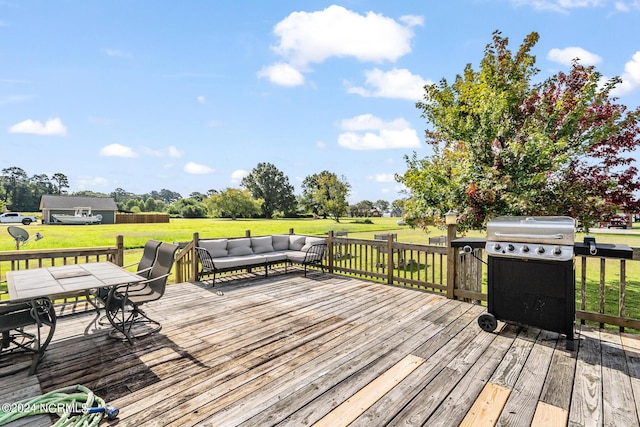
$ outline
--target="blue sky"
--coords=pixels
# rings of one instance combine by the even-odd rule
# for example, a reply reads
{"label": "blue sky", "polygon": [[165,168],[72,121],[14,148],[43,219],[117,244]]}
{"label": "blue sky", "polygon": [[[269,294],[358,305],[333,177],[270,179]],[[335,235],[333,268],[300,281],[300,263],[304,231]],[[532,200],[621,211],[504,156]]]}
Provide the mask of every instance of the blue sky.
{"label": "blue sky", "polygon": [[349,202],[399,199],[402,195],[392,175],[406,171],[403,156],[417,152],[420,158],[431,154],[422,137],[426,124],[414,104],[423,95],[422,85],[446,78],[450,83],[468,62],[476,68],[495,29],[510,39],[510,49],[515,52],[528,32],[537,31],[541,39],[534,49],[541,80],[559,71],[569,71],[571,59],[577,57],[606,76],[621,76],[620,102],[633,109],[640,105],[640,0],[571,0],[381,1],[179,0],[0,0],[0,168],[19,166],[29,175],[63,173],[69,178],[70,191],[88,190],[109,193],[118,188],[138,194],[166,188],[184,195],[239,186],[240,180],[260,162],[272,163],[288,177],[298,195],[303,178],[326,169],[346,178],[352,186]]}

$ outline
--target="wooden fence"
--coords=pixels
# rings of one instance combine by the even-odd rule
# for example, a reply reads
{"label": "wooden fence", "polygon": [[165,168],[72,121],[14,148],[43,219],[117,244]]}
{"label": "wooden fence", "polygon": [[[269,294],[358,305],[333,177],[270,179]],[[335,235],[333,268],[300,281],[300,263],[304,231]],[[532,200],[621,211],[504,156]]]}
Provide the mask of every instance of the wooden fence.
{"label": "wooden fence", "polygon": [[167,214],[154,214],[132,213],[116,213],[116,224],[143,223],[170,223],[170,216]]}

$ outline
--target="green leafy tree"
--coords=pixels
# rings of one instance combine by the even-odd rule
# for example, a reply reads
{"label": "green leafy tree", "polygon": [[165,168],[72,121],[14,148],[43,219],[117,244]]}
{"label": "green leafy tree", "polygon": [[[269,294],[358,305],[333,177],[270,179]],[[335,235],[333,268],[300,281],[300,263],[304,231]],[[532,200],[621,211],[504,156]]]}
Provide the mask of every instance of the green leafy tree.
{"label": "green leafy tree", "polygon": [[207,208],[204,203],[200,202],[196,199],[190,198],[180,199],[170,205],[168,209],[168,213],[173,216],[179,216],[183,218],[205,218],[207,215]]}
{"label": "green leafy tree", "polygon": [[136,198],[136,196],[132,193],[128,192],[125,190],[121,188],[117,188],[111,193],[110,194],[110,198],[111,196],[116,203],[116,204],[124,206],[125,203],[130,199]]}
{"label": "green leafy tree", "polygon": [[40,202],[42,195],[50,194],[54,194],[54,186],[49,178],[49,176],[45,174],[38,174],[30,177],[30,195],[29,200],[25,201],[29,208],[28,210],[32,212],[38,210],[40,206]]}
{"label": "green leafy tree", "polygon": [[69,188],[69,184],[68,179],[66,175],[62,173],[54,173],[51,178],[54,187],[53,194],[57,194],[59,195],[66,194]]}
{"label": "green leafy tree", "polygon": [[325,217],[329,216],[339,223],[339,218],[347,212],[348,206],[347,199],[351,187],[344,177],[338,178],[336,174],[330,172],[325,170],[318,174],[307,176],[304,180],[302,186],[303,192],[302,199],[306,208],[316,214]]}
{"label": "green leafy tree", "polygon": [[284,173],[279,170],[271,163],[259,163],[247,176],[242,179],[241,185],[247,189],[255,199],[261,199],[264,201],[262,205],[262,212],[265,218],[271,218],[276,211],[281,211],[288,215],[295,213],[296,209],[296,200],[293,187]]}
{"label": "green leafy tree", "polygon": [[189,198],[192,198],[197,200],[201,202],[208,196],[204,194],[199,192],[192,192],[189,196]]}
{"label": "green leafy tree", "polygon": [[584,67],[575,62],[568,74],[560,73],[541,83],[531,83],[538,72],[531,50],[539,39],[537,32],[529,34],[514,55],[508,48],[508,39],[495,32],[477,72],[469,64],[450,86],[446,80],[425,87],[424,101],[416,103],[430,126],[425,135],[435,154],[424,159],[405,156],[408,170],[395,178],[407,187],[410,196],[405,205],[408,219],[419,220],[423,225],[438,220],[451,208],[461,212],[460,224],[461,228],[479,228],[486,225],[486,220],[497,215],[569,215],[579,219],[585,227],[619,207],[636,207],[638,203],[634,195],[640,186],[630,152],[638,147],[640,108],[629,112],[609,95],[620,79],[613,79],[602,86],[601,75],[592,67]]}
{"label": "green leafy tree", "polygon": [[11,167],[2,169],[0,177],[4,191],[4,204],[12,210],[17,211],[32,210],[28,209],[30,201],[30,189],[28,176],[24,170],[18,167]]}
{"label": "green leafy tree", "polygon": [[210,196],[204,201],[207,207],[212,216],[218,217],[222,217],[226,216],[230,217],[234,220],[238,217],[250,217],[260,214],[262,207],[262,200],[253,198],[248,189],[226,188],[228,189]]}
{"label": "green leafy tree", "polygon": [[155,199],[154,199],[150,197],[144,201],[144,211],[147,212],[157,212],[161,209],[158,209],[158,204],[157,204]]}
{"label": "green leafy tree", "polygon": [[83,190],[81,191],[73,192],[72,195],[75,196],[100,197],[111,197],[111,195],[109,194],[87,190]]}
{"label": "green leafy tree", "polygon": [[380,199],[374,203],[374,207],[380,211],[381,213],[386,212],[389,208],[390,205],[388,201]]}
{"label": "green leafy tree", "polygon": [[163,189],[159,191],[152,191],[150,196],[157,200],[162,200],[165,204],[169,205],[173,203],[182,198],[182,196],[178,193],[167,189]]}

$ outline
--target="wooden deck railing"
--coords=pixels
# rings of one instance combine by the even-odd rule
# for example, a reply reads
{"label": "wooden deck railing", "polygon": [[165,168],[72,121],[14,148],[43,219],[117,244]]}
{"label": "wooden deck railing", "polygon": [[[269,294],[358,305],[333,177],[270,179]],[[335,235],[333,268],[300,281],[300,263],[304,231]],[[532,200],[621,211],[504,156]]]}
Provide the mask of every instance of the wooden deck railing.
{"label": "wooden deck railing", "polygon": [[[448,243],[444,245],[421,244],[398,242],[393,239],[364,239],[336,236],[331,232],[327,235],[328,249],[322,268],[331,273],[347,275],[397,286],[404,286],[443,294],[449,298],[460,299],[482,304],[487,301],[486,266],[483,261],[486,256],[483,249],[473,249],[471,253],[462,252]],[[598,256],[580,256],[576,258],[576,281],[577,305],[576,318],[583,322],[587,321],[640,331],[640,277],[627,277],[628,264],[640,261],[640,249],[634,249],[634,258],[630,260],[610,259]],[[123,236],[118,236],[114,247],[5,251],[0,251],[0,283],[5,280],[6,271],[11,270],[91,262],[110,261],[123,266],[124,254]],[[197,232],[191,241],[182,243],[174,266],[175,282],[197,281],[199,263],[194,250],[200,238]],[[455,233],[454,229],[448,231],[447,243]],[[0,299],[8,298],[7,294],[2,294],[0,286]],[[244,237],[251,237],[251,232],[247,231]]]}
{"label": "wooden deck railing", "polygon": [[616,259],[596,256],[581,256],[576,258],[576,290],[580,295],[577,303],[576,318],[583,322],[588,321],[599,323],[602,328],[605,324],[618,326],[621,331],[628,327],[640,331],[640,277],[627,277],[627,264],[640,262],[640,252],[639,248],[634,248],[633,260]]}

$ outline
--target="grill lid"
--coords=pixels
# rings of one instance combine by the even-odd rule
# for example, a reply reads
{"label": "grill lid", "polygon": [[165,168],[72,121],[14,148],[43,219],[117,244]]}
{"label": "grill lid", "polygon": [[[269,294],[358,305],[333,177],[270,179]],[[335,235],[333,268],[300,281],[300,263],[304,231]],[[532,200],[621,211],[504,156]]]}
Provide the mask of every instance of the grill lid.
{"label": "grill lid", "polygon": [[573,246],[575,238],[575,220],[567,216],[535,216],[531,217],[519,216],[501,216],[489,221],[487,225],[487,240],[491,241],[506,242],[526,242],[548,244]]}

